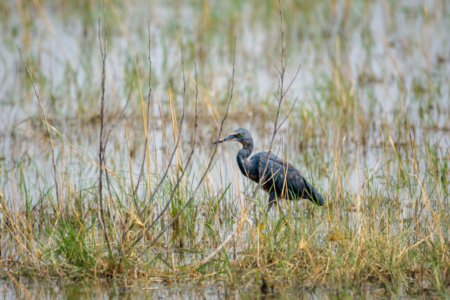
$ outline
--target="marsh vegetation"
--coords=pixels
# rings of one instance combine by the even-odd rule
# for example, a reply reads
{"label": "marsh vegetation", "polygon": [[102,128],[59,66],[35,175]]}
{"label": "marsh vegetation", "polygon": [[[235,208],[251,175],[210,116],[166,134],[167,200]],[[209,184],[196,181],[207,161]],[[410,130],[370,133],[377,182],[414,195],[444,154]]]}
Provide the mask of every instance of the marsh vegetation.
{"label": "marsh vegetation", "polygon": [[[7,297],[36,297],[36,282],[95,282],[116,290],[138,289],[137,298],[154,292],[155,285],[183,284],[196,287],[215,286],[221,293],[205,294],[212,298],[252,298],[262,292],[275,295],[347,297],[449,297],[450,291],[450,182],[450,49],[449,45],[450,7],[446,1],[286,0],[281,2],[282,27],[278,1],[115,1],[0,1],[0,273],[4,280],[0,286],[15,290]],[[326,204],[321,208],[308,201],[280,201],[281,210],[266,214],[268,196],[239,172],[235,156],[241,145],[232,143],[217,148],[210,143],[240,127],[248,128],[255,140],[255,153],[269,150],[293,164],[321,192]],[[202,297],[190,288],[188,297]]]}

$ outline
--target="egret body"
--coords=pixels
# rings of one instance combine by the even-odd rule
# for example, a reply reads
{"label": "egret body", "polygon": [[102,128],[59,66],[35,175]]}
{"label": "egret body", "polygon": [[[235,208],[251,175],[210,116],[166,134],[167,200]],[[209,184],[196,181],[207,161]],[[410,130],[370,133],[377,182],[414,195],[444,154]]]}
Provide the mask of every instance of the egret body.
{"label": "egret body", "polygon": [[226,137],[215,142],[214,144],[230,141],[236,141],[242,144],[243,148],[237,153],[237,162],[242,174],[253,181],[259,183],[263,177],[262,187],[269,195],[269,209],[280,199],[296,200],[299,199],[307,199],[320,206],[324,205],[324,200],[320,194],[300,173],[297,169],[287,162],[272,154],[269,157],[268,152],[261,152],[254,155],[248,160],[253,150],[254,145],[252,137],[246,129],[240,128]]}

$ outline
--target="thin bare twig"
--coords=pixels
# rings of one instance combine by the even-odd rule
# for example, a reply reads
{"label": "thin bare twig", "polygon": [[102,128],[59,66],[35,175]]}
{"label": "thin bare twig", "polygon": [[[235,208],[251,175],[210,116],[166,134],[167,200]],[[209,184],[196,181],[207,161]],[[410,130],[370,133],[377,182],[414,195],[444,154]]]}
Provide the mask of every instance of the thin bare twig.
{"label": "thin bare twig", "polygon": [[[195,115],[194,136],[193,143],[191,149],[191,151],[189,155],[186,163],[181,175],[179,177],[165,206],[158,215],[152,222],[148,228],[146,229],[144,233],[139,235],[137,239],[131,245],[130,249],[134,247],[142,238],[154,225],[162,216],[172,202],[172,200],[177,189],[179,184],[183,178],[188,167],[195,150],[197,135],[197,131],[198,123],[197,125],[198,117],[198,86],[196,64],[194,60],[195,66],[196,89],[195,96]],[[183,74],[184,94],[185,99],[186,97],[186,84],[184,72],[185,71],[183,66]],[[182,64],[184,67],[184,59],[182,54]],[[147,220],[143,223],[147,223]]]}
{"label": "thin bare twig", "polygon": [[109,140],[109,137],[111,133],[117,124],[121,119],[122,118],[128,104],[130,100],[131,96],[131,94],[135,78],[136,73],[133,73],[133,76],[127,99],[127,100],[119,116],[111,127],[107,134],[106,135],[105,144],[104,142],[104,147],[105,149]]}
{"label": "thin bare twig", "polygon": [[20,54],[25,67],[30,77],[31,82],[33,86],[35,94],[37,98],[41,112],[43,116],[50,142],[52,150],[52,159],[55,183],[57,202],[58,209],[58,213],[62,213],[61,201],[60,201],[59,178],[58,167],[57,169],[55,154],[55,149],[53,141],[51,137],[51,133],[47,118],[41,101],[31,73],[25,60],[19,47],[16,45],[17,48]]}
{"label": "thin bare twig", "polygon": [[143,174],[145,162],[148,143],[149,120],[149,114],[150,102],[152,90],[151,83],[152,71],[151,50],[151,46],[150,25],[150,21],[148,20],[148,50],[149,72],[149,79],[148,83],[149,85],[149,91],[147,97],[147,105],[146,124],[146,128],[147,132],[145,134],[146,139],[145,140],[143,158],[139,175],[135,188],[133,192],[133,199],[135,198],[141,179]]}
{"label": "thin bare twig", "polygon": [[[119,116],[110,129],[106,135],[105,144],[104,142],[102,157],[105,170],[105,174],[107,183],[108,193],[111,200],[112,198],[111,187],[108,169],[106,166],[106,161],[104,161],[105,154],[107,145],[109,140],[109,137],[111,133],[119,121],[122,117],[129,102],[131,98],[131,94],[135,78],[136,72],[133,75],[132,81],[130,87],[127,100]],[[122,222],[119,216],[119,220],[122,224]]]}
{"label": "thin bare twig", "polygon": [[[148,202],[139,214],[139,218],[142,219],[145,213],[152,202],[153,199],[159,190],[162,184],[166,178],[176,152],[178,148],[181,137],[181,134],[178,134],[177,140],[166,168],[163,175],[160,180],[157,186],[153,191]],[[184,121],[185,113],[185,104],[186,100],[184,97],[183,102],[182,115],[181,117],[179,131],[180,133],[182,130]],[[132,223],[128,228],[123,234],[124,238],[128,232],[134,227],[135,223]],[[143,223],[144,227],[148,220],[147,218]],[[133,246],[137,243],[133,241],[132,246]],[[184,68],[183,70],[183,79],[184,77]],[[139,240],[142,238],[140,235]]]}
{"label": "thin bare twig", "polygon": [[[104,119],[104,110],[105,88],[106,68],[107,46],[107,29],[105,7],[104,5],[104,32],[105,45],[102,45],[101,39],[100,18],[98,21],[98,34],[100,50],[102,58],[102,75],[101,88],[100,111],[100,126],[99,149],[99,178],[98,195],[99,215],[104,235],[105,240],[107,243],[108,250],[111,255],[112,253],[111,248],[106,228],[105,220],[104,215],[104,210],[102,192],[103,185],[102,182],[104,163],[104,150],[103,141]],[[105,3],[102,4],[105,5]]]}
{"label": "thin bare twig", "polygon": [[[153,199],[156,194],[159,190],[159,189],[166,178],[169,170],[177,149],[178,149],[179,143],[181,138],[181,134],[178,134],[177,140],[175,146],[173,150],[170,158],[163,176],[161,178],[157,186],[153,192],[148,202],[144,208],[140,212],[139,216],[142,220],[144,213],[148,208],[152,202]],[[185,114],[185,100],[184,98],[183,103],[182,114],[180,122],[179,132],[181,132],[183,127],[184,120]]]}
{"label": "thin bare twig", "polygon": [[[217,143],[209,160],[207,167],[200,180],[191,197],[187,202],[173,218],[157,236],[153,240],[150,247],[154,245],[163,234],[167,231],[183,212],[192,201],[194,197],[201,185],[203,181],[208,174],[213,162],[214,157],[217,152],[218,145]],[[225,116],[222,120],[220,128],[217,139],[219,139],[223,130],[224,123],[228,116],[230,104],[233,97],[234,89],[235,64],[236,50],[236,37],[234,40],[234,49],[232,73],[231,83],[230,96],[228,102]],[[142,256],[146,250],[144,250],[140,256]]]}
{"label": "thin bare twig", "polygon": [[277,131],[278,131],[289,117],[291,114],[293,110],[293,109],[295,106],[298,99],[298,95],[294,101],[293,105],[292,105],[290,110],[289,112],[280,124],[277,129]]}
{"label": "thin bare twig", "polygon": [[[285,52],[284,39],[283,18],[282,11],[281,0],[279,0],[280,29],[281,37],[281,70],[279,80],[279,95],[277,112],[274,123],[274,127],[269,148],[268,152],[267,157],[263,171],[257,187],[256,188],[253,193],[254,198],[260,187],[266,182],[265,178],[270,156],[272,151],[273,143],[276,135],[279,129],[278,124],[278,120],[280,115],[281,107],[285,95],[284,88],[284,78],[286,69],[285,64]],[[261,159],[259,168],[261,166]]]}
{"label": "thin bare twig", "polygon": [[[149,91],[147,97],[146,125],[145,140],[143,155],[140,172],[139,175],[138,180],[135,187],[133,191],[133,196],[132,194],[133,201],[136,211],[138,211],[138,205],[136,200],[136,196],[139,185],[143,175],[146,158],[148,142],[149,120],[149,113],[151,96],[152,90],[151,83],[152,71],[151,48],[151,40],[150,21],[148,19],[148,51],[149,73],[149,82],[148,80],[149,87]],[[133,222],[123,233],[122,236],[122,241],[124,241],[127,234],[133,228],[134,224]]]}
{"label": "thin bare twig", "polygon": [[[177,189],[179,184],[184,176],[185,173],[189,165],[192,156],[193,156],[196,144],[197,132],[197,121],[198,119],[197,110],[198,88],[196,84],[196,98],[195,117],[194,136],[193,143],[191,148],[191,152],[184,167],[180,176],[179,177],[165,206],[158,215],[152,222],[150,226],[149,226],[146,231],[147,233],[162,216],[172,202],[173,197]],[[182,53],[182,61],[183,81],[183,85],[184,101],[186,101],[186,86],[184,64],[184,58]],[[146,221],[144,224],[148,221],[146,219]]]}
{"label": "thin bare twig", "polygon": [[300,64],[293,78],[284,92],[283,98],[286,94],[287,94],[291,87],[293,83],[293,81],[294,83],[298,75],[302,65]]}

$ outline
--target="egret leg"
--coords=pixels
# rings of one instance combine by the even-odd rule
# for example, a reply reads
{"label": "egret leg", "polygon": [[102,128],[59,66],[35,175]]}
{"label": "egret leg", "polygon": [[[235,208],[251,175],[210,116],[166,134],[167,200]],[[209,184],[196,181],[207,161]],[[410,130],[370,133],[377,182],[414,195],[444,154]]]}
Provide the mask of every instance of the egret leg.
{"label": "egret leg", "polygon": [[[274,193],[270,193],[269,196],[269,201],[268,208],[265,214],[264,219],[265,220],[267,219],[271,209],[274,204],[278,202]],[[261,238],[264,238],[262,231],[263,230],[265,226],[265,222],[263,221],[259,224],[258,229],[258,231]]]}
{"label": "egret leg", "polygon": [[274,204],[277,204],[277,208],[278,207],[278,203],[277,198],[275,194],[276,193],[270,193],[269,196],[269,201],[268,208],[267,212],[269,212]]}
{"label": "egret leg", "polygon": [[[274,193],[270,193],[269,196],[269,201],[267,210],[265,214],[264,218],[267,219],[270,213],[270,211],[273,205],[276,204],[278,205],[277,199],[275,194]],[[262,230],[265,226],[264,220],[258,227],[260,236],[263,237],[265,236],[262,234]]]}

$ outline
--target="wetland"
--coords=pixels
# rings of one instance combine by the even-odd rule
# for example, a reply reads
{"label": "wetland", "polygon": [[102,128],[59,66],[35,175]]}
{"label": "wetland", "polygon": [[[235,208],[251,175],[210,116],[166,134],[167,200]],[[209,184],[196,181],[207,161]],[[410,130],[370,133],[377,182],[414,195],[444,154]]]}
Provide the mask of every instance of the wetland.
{"label": "wetland", "polygon": [[[7,299],[60,298],[142,299],[146,298],[203,299],[305,298],[309,299],[448,298],[450,294],[450,166],[450,6],[446,1],[342,0],[228,1],[194,0],[144,1],[0,0],[0,297]],[[240,173],[236,160],[240,143],[211,144],[239,127],[247,128],[255,140],[254,153],[268,150],[293,164],[321,193],[326,203],[321,208],[306,200],[280,202],[280,209],[267,213],[268,195]]]}

